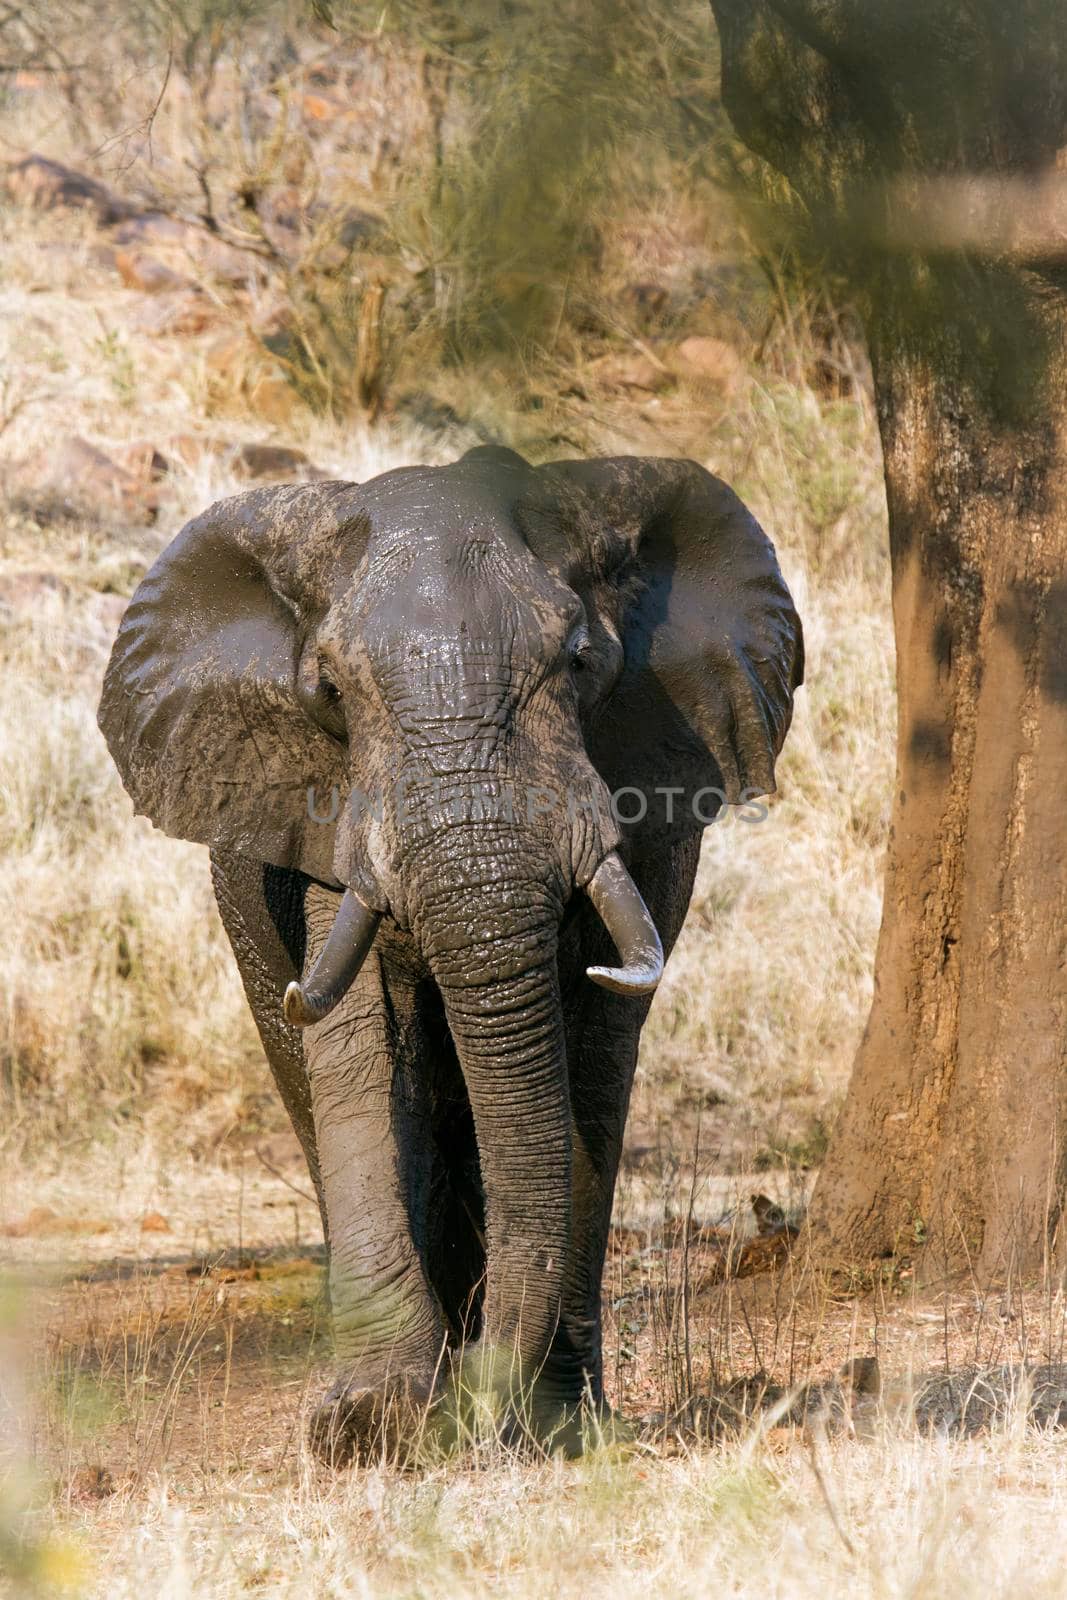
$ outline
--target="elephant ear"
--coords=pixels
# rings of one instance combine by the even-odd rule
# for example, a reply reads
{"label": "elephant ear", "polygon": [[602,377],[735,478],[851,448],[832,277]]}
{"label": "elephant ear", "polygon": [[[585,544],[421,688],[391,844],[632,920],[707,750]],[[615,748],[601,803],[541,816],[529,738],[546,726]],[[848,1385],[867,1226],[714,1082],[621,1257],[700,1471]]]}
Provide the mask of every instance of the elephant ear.
{"label": "elephant ear", "polygon": [[[713,819],[719,804],[737,804],[775,790],[775,764],[791,720],[794,692],[803,679],[802,627],[768,538],[733,490],[692,461],[619,458],[589,462],[561,462],[541,469],[554,515],[532,518],[547,546],[553,545],[565,578],[585,599],[595,646],[598,630],[619,638],[623,666],[614,688],[590,713],[587,740],[591,757],[612,790],[637,789],[639,796],[621,796],[618,805],[636,853]],[[667,801],[667,786],[684,791]]]}
{"label": "elephant ear", "polygon": [[331,570],[352,570],[366,548],[367,524],[354,483],[318,483],[258,490],[220,502],[185,527],[159,557],[135,593],[120,625],[104,681],[98,721],[135,808],[171,836],[228,848],[275,866],[295,868],[333,884],[334,826],[312,819],[307,790],[314,785],[319,813],[328,817],[331,789],[344,783],[345,751],[306,711],[297,693],[300,656],[307,633],[328,606]]}

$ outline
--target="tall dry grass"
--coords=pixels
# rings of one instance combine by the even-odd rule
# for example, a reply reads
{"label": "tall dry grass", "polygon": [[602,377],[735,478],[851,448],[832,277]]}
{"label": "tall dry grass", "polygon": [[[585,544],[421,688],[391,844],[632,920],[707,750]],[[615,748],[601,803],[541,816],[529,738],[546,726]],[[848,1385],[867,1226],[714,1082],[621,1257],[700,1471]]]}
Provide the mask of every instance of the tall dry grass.
{"label": "tall dry grass", "polygon": [[171,1600],[259,1592],[277,1596],[509,1596],[703,1596],[723,1590],[738,1596],[782,1595],[797,1600],[841,1593],[873,1597],[935,1595],[951,1600],[1019,1595],[1061,1596],[1065,1591],[1059,1544],[1064,1492],[1053,1440],[1023,1447],[1010,1436],[967,1446],[902,1438],[890,1432],[866,1445],[844,1444],[815,1457],[801,1443],[777,1455],[758,1442],[676,1460],[524,1468],[502,1461],[490,1472],[450,1471],[405,1483],[371,1471],[328,1491],[311,1481],[265,1493],[238,1479],[207,1527],[191,1506],[160,1489],[130,1524],[120,1508],[96,1522],[96,1591],[124,1600],[150,1588]]}

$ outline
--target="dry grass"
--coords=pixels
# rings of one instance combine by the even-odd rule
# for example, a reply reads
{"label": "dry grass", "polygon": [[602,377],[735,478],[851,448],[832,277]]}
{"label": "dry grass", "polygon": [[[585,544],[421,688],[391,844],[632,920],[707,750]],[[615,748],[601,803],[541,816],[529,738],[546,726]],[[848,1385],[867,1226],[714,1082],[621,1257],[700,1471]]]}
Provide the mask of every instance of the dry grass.
{"label": "dry grass", "polygon": [[227,1596],[257,1592],[280,1596],[416,1595],[705,1595],[723,1588],[736,1595],[820,1596],[830,1593],[882,1596],[1052,1596],[1064,1593],[1060,1546],[1064,1501],[1055,1443],[932,1444],[890,1436],[876,1443],[828,1448],[816,1478],[810,1453],[799,1443],[772,1455],[761,1442],[680,1460],[524,1468],[503,1462],[490,1473],[452,1469],[409,1483],[372,1470],[336,1488],[306,1481],[273,1485],[242,1474],[206,1492],[212,1508],[206,1534],[199,1495],[177,1497],[160,1484],[134,1510],[122,1501],[85,1513],[95,1549],[89,1590],[112,1595]]}
{"label": "dry grass", "polygon": [[[799,1391],[708,1445],[686,1425],[649,1428],[645,1444],[597,1450],[578,1463],[518,1458],[490,1440],[413,1474],[384,1462],[339,1475],[314,1462],[303,1445],[303,1419],[326,1363],[317,1260],[307,1254],[312,1208],[279,1225],[292,1193],[258,1169],[206,1173],[155,1154],[122,1174],[100,1207],[110,1169],[103,1154],[68,1182],[7,1186],[4,1210],[44,1195],[105,1231],[73,1240],[54,1231],[13,1243],[37,1285],[5,1300],[5,1477],[0,1502],[18,1516],[7,1564],[20,1563],[27,1592],[191,1596],[499,1595],[672,1593],[934,1595],[1064,1594],[1058,1532],[1064,1509],[1061,1436],[1026,1428],[1026,1393],[1007,1403],[995,1426],[969,1438],[914,1430],[907,1411],[915,1375],[1007,1361],[1063,1359],[1064,1304],[1016,1294],[1008,1305],[957,1292],[936,1306],[891,1284],[862,1303],[839,1304],[794,1276],[772,1295],[757,1281],[701,1290],[702,1252],[693,1251],[688,1315],[698,1391],[713,1393],[712,1368],[752,1376],[763,1364],[784,1383],[833,1373],[847,1356],[878,1351],[887,1380],[880,1397],[846,1396],[843,1409],[800,1421],[781,1414]],[[636,1342],[639,1358],[616,1391],[631,1417],[656,1408],[680,1351],[672,1339],[680,1258],[654,1229],[638,1254],[628,1238],[614,1256],[608,1350]],[[166,1207],[167,1235],[138,1234],[146,1204]],[[63,1264],[73,1251],[96,1262],[91,1276],[72,1276]],[[635,1303],[645,1306],[645,1329],[631,1333]]]}

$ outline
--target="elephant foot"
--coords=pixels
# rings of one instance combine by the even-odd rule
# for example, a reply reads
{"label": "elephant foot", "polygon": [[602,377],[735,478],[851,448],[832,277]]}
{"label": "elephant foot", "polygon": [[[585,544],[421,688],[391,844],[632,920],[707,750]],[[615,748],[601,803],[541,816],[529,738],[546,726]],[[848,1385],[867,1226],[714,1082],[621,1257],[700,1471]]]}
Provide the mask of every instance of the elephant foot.
{"label": "elephant foot", "polygon": [[509,1347],[475,1341],[454,1350],[435,1414],[435,1432],[440,1448],[450,1453],[498,1447],[518,1451],[536,1441],[539,1399],[536,1378],[532,1382],[517,1353]]}
{"label": "elephant foot", "polygon": [[525,1374],[513,1351],[474,1344],[453,1357],[451,1376],[434,1409],[433,1430],[436,1444],[450,1450],[498,1446],[510,1451],[576,1457],[598,1449],[628,1447],[635,1439],[634,1430],[601,1399],[595,1399],[572,1382],[558,1382],[552,1373]]}
{"label": "elephant foot", "polygon": [[537,1377],[523,1382],[514,1354],[475,1346],[456,1354],[444,1382],[436,1386],[409,1374],[375,1385],[363,1385],[344,1377],[332,1386],[311,1416],[308,1435],[311,1448],[320,1459],[334,1468],[384,1461],[404,1469],[484,1447],[574,1458],[601,1449],[625,1449],[636,1443],[636,1430],[601,1400],[562,1398],[559,1388]]}
{"label": "elephant foot", "polygon": [[414,1465],[427,1438],[427,1421],[433,1396],[430,1386],[407,1376],[375,1387],[364,1387],[342,1378],[329,1390],[310,1418],[308,1441],[316,1456],[334,1468],[383,1461],[403,1467]]}
{"label": "elephant foot", "polygon": [[637,1443],[638,1435],[634,1426],[604,1403],[594,1404],[585,1401],[558,1414],[554,1424],[546,1433],[543,1443],[550,1453],[574,1458],[602,1450],[626,1451]]}
{"label": "elephant foot", "polygon": [[549,1453],[573,1458],[601,1450],[626,1450],[636,1443],[638,1435],[634,1427],[608,1404],[599,1383],[594,1384],[588,1373],[597,1369],[593,1357],[581,1362],[572,1354],[562,1361],[553,1355],[542,1370],[535,1391],[531,1416],[541,1447]]}

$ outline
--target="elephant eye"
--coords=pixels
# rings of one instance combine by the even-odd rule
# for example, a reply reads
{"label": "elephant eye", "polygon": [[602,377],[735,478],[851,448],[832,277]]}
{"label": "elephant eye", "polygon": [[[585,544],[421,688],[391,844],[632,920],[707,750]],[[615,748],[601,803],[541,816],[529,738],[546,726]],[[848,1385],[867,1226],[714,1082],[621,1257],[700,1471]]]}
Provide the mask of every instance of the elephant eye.
{"label": "elephant eye", "polygon": [[319,660],[314,693],[307,708],[312,717],[327,734],[343,743],[347,738],[347,725],[342,693],[325,662]]}
{"label": "elephant eye", "polygon": [[568,649],[569,660],[572,671],[580,673],[585,670],[591,665],[592,647],[588,632],[583,626],[574,634],[569,642]]}
{"label": "elephant eye", "polygon": [[330,675],[325,663],[320,661],[319,666],[318,692],[325,703],[332,706],[338,704],[341,699],[341,691]]}

